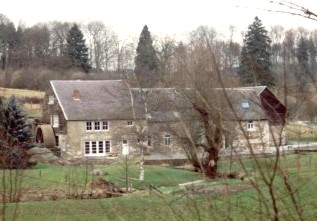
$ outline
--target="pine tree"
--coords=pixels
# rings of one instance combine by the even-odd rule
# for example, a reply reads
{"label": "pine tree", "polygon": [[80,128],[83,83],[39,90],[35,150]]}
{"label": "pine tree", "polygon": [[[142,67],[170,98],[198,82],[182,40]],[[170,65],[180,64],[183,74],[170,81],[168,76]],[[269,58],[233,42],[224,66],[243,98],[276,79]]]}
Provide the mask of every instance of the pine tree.
{"label": "pine tree", "polygon": [[248,27],[248,31],[245,36],[243,42],[244,43],[241,52],[240,60],[240,64],[238,70],[238,74],[243,85],[263,85],[270,86],[274,85],[274,78],[271,71],[272,64],[271,57],[271,50],[270,45],[271,41],[269,37],[267,31],[262,24],[261,20],[256,16],[254,22]]}
{"label": "pine tree", "polygon": [[1,168],[12,168],[16,169],[21,168],[25,168],[29,166],[29,155],[26,150],[27,150],[29,146],[28,144],[31,137],[31,133],[29,127],[27,123],[26,115],[22,110],[15,97],[11,96],[8,101],[6,105],[0,104],[1,113],[2,117],[0,131],[1,138],[0,153],[1,158],[0,165]]}
{"label": "pine tree", "polygon": [[151,34],[148,29],[147,25],[145,25],[140,35],[138,44],[136,52],[137,54],[135,60],[135,69],[134,71],[138,80],[140,87],[153,87],[155,84],[160,78],[158,70],[158,62],[157,53],[153,46],[153,42],[152,39]]}
{"label": "pine tree", "polygon": [[309,55],[308,40],[305,38],[304,37],[300,37],[300,38],[297,45],[296,51],[296,55],[298,64],[296,69],[295,76],[299,85],[299,88],[300,92],[305,92],[307,88],[305,85],[307,83],[311,76],[311,74],[309,70]]}
{"label": "pine tree", "polygon": [[316,72],[317,65],[316,60],[317,52],[316,47],[312,38],[311,37],[308,41],[309,60],[310,64],[310,71],[313,76],[315,76]]}
{"label": "pine tree", "polygon": [[298,61],[300,64],[304,64],[307,65],[309,60],[308,43],[307,39],[306,39],[303,37],[301,37],[298,42],[297,49],[296,58],[297,56]]}
{"label": "pine tree", "polygon": [[4,123],[5,129],[7,134],[13,138],[17,143],[21,143],[28,142],[30,139],[31,135],[27,121],[26,115],[22,110],[18,102],[15,97],[16,96],[11,96],[8,100],[8,102],[4,110],[5,124]]}
{"label": "pine tree", "polygon": [[68,53],[71,59],[72,59],[73,65],[77,67],[81,67],[87,74],[91,68],[90,64],[89,63],[88,49],[86,46],[85,40],[83,34],[79,28],[77,24],[74,24],[70,30],[67,37],[68,51]]}

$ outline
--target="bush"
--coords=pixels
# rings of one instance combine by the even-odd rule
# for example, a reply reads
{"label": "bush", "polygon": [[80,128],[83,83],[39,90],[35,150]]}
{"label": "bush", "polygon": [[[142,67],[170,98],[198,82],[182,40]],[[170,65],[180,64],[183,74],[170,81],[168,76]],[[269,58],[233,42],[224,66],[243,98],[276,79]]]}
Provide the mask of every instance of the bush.
{"label": "bush", "polygon": [[25,169],[30,167],[32,165],[29,163],[30,155],[27,153],[26,148],[23,144],[22,146],[14,145],[14,146],[5,148],[2,146],[0,153],[1,154],[0,167],[0,168],[9,169]]}

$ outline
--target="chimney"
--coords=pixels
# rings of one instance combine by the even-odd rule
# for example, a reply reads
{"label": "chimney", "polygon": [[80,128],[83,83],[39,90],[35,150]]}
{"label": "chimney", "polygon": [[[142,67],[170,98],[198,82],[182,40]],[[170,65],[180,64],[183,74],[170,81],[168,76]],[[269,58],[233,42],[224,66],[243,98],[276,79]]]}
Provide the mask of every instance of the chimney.
{"label": "chimney", "polygon": [[75,89],[73,91],[73,95],[72,96],[74,100],[80,100],[80,94],[79,90]]}

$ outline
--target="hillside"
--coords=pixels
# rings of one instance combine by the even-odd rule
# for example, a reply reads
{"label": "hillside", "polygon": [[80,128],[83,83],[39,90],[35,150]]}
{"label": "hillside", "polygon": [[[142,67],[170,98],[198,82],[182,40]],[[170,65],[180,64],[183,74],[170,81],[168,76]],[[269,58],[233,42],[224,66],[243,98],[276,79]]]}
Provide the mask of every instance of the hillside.
{"label": "hillside", "polygon": [[32,118],[41,118],[42,116],[42,101],[45,95],[45,92],[41,91],[31,90],[20,89],[6,88],[0,87],[0,97],[6,99],[13,95],[17,97],[22,105],[24,110],[25,111],[26,111],[29,117]]}

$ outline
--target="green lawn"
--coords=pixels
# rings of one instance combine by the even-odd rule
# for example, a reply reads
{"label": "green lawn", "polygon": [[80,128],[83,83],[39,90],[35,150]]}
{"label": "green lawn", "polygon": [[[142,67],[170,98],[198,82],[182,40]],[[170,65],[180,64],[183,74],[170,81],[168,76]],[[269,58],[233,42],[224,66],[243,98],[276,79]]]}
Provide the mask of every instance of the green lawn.
{"label": "green lawn", "polygon": [[[6,204],[5,214],[6,220],[130,220],[237,220],[268,220],[273,219],[273,203],[268,186],[261,175],[260,170],[264,173],[264,177],[270,178],[274,164],[274,158],[264,158],[256,162],[250,159],[240,161],[244,164],[243,168],[238,160],[232,163],[232,170],[241,171],[245,167],[252,172],[252,176],[242,181],[222,179],[214,181],[208,180],[207,186],[211,190],[203,194],[185,195],[177,189],[178,184],[202,178],[201,174],[178,169],[154,166],[145,166],[145,172],[146,185],[153,184],[162,190],[165,194],[151,193],[147,189],[122,197],[104,199],[84,200],[65,200],[16,203]],[[300,220],[300,216],[304,220],[314,220],[317,215],[317,194],[315,190],[317,186],[317,153],[308,155],[292,155],[282,156],[279,165],[275,178],[272,182],[275,200],[280,220]],[[90,171],[97,168],[107,171],[108,175],[104,177],[124,188],[125,171],[124,162],[119,162],[108,166],[89,165],[85,166],[54,166],[42,164],[37,165],[33,170],[23,171],[23,187],[49,189],[68,188],[72,185],[80,186],[92,178]],[[128,168],[129,178],[138,178],[139,170],[138,165],[131,161]],[[230,167],[230,161],[223,161],[219,166],[221,171],[226,172]],[[253,186],[242,190],[229,192],[241,186]],[[134,180],[133,187],[138,188],[138,182]],[[287,177],[285,184],[283,177]],[[298,206],[294,206],[294,200]],[[288,193],[291,189],[292,194]]]}

